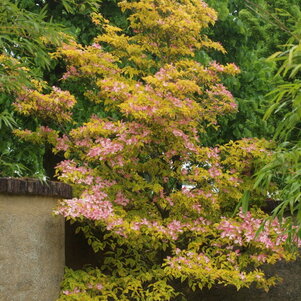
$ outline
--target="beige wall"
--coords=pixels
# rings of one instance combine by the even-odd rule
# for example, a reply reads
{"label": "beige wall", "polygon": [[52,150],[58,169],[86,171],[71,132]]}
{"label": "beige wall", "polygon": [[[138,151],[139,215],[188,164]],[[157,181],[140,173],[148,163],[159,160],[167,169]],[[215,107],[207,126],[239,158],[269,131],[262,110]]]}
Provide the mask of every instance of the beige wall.
{"label": "beige wall", "polygon": [[64,219],[61,217],[54,217],[51,212],[56,205],[56,199],[52,197],[40,196],[31,196],[9,195],[0,193],[0,301],[54,301],[58,297],[60,282],[63,276],[65,260],[64,241]]}

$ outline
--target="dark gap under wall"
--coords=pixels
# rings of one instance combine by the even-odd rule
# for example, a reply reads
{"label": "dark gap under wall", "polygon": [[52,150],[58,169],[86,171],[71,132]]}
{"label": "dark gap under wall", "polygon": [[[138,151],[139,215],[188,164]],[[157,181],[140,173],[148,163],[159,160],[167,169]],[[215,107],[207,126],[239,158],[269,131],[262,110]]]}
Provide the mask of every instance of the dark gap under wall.
{"label": "dark gap under wall", "polygon": [[65,221],[65,262],[66,266],[75,270],[83,268],[86,264],[94,267],[99,266],[100,262],[99,258],[100,254],[96,254],[88,243],[84,236],[82,232],[75,234],[76,229],[77,227],[77,223],[71,224],[70,221]]}

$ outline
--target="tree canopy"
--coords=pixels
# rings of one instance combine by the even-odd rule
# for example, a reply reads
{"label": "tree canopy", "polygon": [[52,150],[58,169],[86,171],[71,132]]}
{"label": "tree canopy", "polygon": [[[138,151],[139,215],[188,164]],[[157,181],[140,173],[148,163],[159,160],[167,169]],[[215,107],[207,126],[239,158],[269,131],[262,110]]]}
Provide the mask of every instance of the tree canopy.
{"label": "tree canopy", "polygon": [[[219,284],[247,288],[253,283],[266,290],[277,282],[277,277],[266,276],[260,267],[266,263],[296,259],[297,251],[287,248],[288,237],[295,246],[299,246],[298,237],[286,230],[282,221],[264,212],[267,198],[281,195],[293,207],[292,214],[299,210],[300,187],[294,182],[299,179],[299,142],[298,129],[300,114],[298,77],[300,45],[296,44],[274,55],[274,60],[265,60],[292,34],[300,11],[295,9],[296,1],[232,1],[166,0],[102,1],[92,0],[33,1],[5,1],[0,4],[1,24],[0,30],[1,70],[4,75],[1,79],[0,128],[5,142],[0,146],[1,175],[41,175],[52,176],[55,168],[55,178],[74,185],[74,199],[62,201],[55,212],[72,221],[77,221],[88,242],[100,257],[100,265],[76,271],[67,268],[60,300],[186,300],[195,290]],[[274,97],[274,104],[267,113],[276,112],[272,118],[264,120],[263,116],[269,103],[268,92]],[[285,143],[275,151],[275,142],[270,142],[276,128],[276,133]],[[275,74],[281,60],[285,62],[275,78]]]}
{"label": "tree canopy", "polygon": [[[57,48],[52,57],[65,63],[66,70],[61,76],[61,88],[28,88],[20,91],[14,105],[16,111],[23,116],[34,116],[38,121],[36,128],[14,130],[15,134],[26,141],[53,145],[53,151],[65,158],[57,165],[57,177],[61,180],[73,184],[76,190],[75,198],[63,201],[55,213],[80,222],[79,231],[83,232],[94,250],[103,258],[100,266],[78,271],[67,271],[60,300],[185,300],[191,290],[221,284],[247,288],[253,283],[266,290],[277,281],[275,277],[267,277],[259,267],[265,263],[294,259],[297,254],[286,248],[287,235],[278,220],[268,223],[258,232],[262,224],[269,216],[260,210],[271,188],[254,189],[254,170],[270,162],[272,145],[264,139],[248,138],[208,146],[208,128],[217,129],[220,118],[237,112],[237,105],[232,94],[223,83],[241,71],[234,63],[220,64],[209,57],[215,53],[227,52],[220,43],[211,39],[209,27],[217,21],[217,13],[204,2],[197,0],[168,1],[143,0],[139,1],[123,1],[118,4],[127,21],[125,28],[117,26],[100,14],[92,14],[92,20],[100,32],[88,46],[71,40]],[[250,206],[245,206],[244,198],[251,199]],[[209,59],[203,60],[199,57],[203,52]]]}

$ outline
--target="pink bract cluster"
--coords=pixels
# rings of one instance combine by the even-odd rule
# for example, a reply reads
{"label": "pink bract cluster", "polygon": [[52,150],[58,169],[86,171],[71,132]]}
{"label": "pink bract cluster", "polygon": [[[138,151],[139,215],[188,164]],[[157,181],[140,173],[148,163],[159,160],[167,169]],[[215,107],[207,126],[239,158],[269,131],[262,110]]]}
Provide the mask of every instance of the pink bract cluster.
{"label": "pink bract cluster", "polygon": [[[284,229],[277,219],[270,221],[266,222],[264,227],[262,228],[263,223],[263,219],[256,218],[249,212],[243,213],[241,209],[238,215],[241,219],[241,221],[237,221],[225,218],[222,218],[220,225],[219,224],[218,229],[222,231],[221,236],[222,238],[226,237],[235,244],[241,246],[248,243],[253,242],[258,242],[262,244],[265,248],[277,252],[278,248],[284,244],[287,241],[288,237],[287,233],[284,233]],[[300,239],[297,244],[300,248],[301,244]]]}

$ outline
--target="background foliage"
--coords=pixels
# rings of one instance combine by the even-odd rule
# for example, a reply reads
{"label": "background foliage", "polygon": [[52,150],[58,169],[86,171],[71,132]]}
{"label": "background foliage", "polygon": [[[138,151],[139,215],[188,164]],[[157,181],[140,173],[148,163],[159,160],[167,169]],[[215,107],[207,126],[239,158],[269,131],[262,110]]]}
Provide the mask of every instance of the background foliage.
{"label": "background foliage", "polygon": [[[278,122],[277,118],[272,118],[264,121],[263,117],[269,105],[269,100],[264,96],[279,84],[280,78],[275,78],[274,75],[277,71],[277,65],[265,59],[280,49],[279,46],[285,44],[290,36],[290,31],[294,30],[297,21],[300,16],[300,5],[299,1],[244,1],[237,0],[231,1],[209,1],[207,2],[219,11],[219,19],[216,25],[211,29],[210,36],[216,40],[219,40],[228,52],[226,56],[222,56],[217,53],[211,54],[211,57],[223,63],[234,62],[240,67],[242,71],[240,75],[234,79],[227,79],[225,82],[230,89],[239,105],[239,110],[237,114],[230,116],[220,118],[220,127],[218,132],[211,131],[209,141],[225,143],[231,139],[235,140],[244,137],[264,137],[268,139],[272,138]],[[281,27],[285,23],[287,28],[283,29]]]}

